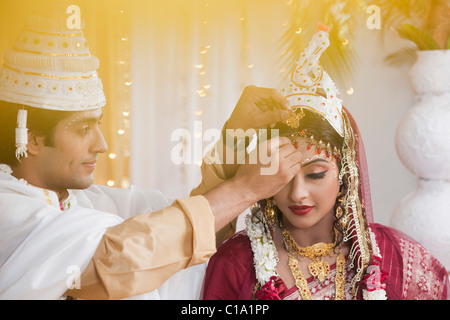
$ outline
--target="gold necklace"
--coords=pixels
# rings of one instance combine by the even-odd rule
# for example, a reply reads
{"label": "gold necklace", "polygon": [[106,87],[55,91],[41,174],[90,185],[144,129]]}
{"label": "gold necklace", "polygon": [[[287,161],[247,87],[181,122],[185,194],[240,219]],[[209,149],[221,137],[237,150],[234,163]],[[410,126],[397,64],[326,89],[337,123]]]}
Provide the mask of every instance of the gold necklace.
{"label": "gold necklace", "polygon": [[[312,295],[308,287],[307,282],[300,270],[298,261],[292,254],[288,254],[289,256],[288,264],[295,281],[295,284],[299,291],[301,295],[303,300],[312,300]],[[336,265],[335,288],[335,300],[344,300],[345,278],[345,258],[341,251],[339,255],[336,260]]]}
{"label": "gold necklace", "polygon": [[294,251],[298,255],[302,257],[307,257],[312,261],[308,265],[308,269],[310,273],[314,278],[318,278],[320,282],[323,282],[330,272],[330,267],[328,263],[323,258],[329,255],[334,256],[335,243],[318,243],[311,246],[305,247],[299,247],[295,241],[290,233],[285,228],[281,228],[284,237],[284,243],[286,248],[288,252]]}
{"label": "gold necklace", "polygon": [[[307,257],[312,261],[308,265],[308,270],[314,278],[318,278],[319,282],[323,282],[330,272],[329,264],[323,260],[325,256],[329,255],[334,256],[334,250],[336,243],[319,243],[305,248],[299,247],[290,233],[280,225],[283,236],[283,242],[288,253],[288,264],[295,281],[295,284],[299,291],[303,300],[312,300],[312,295],[307,285],[307,281],[301,272],[299,266],[299,261],[294,256]],[[344,300],[345,278],[345,258],[341,249],[336,261],[335,290],[335,300]]]}

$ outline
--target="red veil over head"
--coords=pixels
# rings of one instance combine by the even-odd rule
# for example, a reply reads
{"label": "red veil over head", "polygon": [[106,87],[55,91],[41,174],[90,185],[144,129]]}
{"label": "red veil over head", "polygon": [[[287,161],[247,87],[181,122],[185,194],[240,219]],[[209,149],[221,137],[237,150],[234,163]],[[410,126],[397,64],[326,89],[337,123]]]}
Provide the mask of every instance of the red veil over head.
{"label": "red veil over head", "polygon": [[353,117],[349,111],[344,107],[342,108],[346,113],[349,119],[355,136],[357,141],[357,155],[359,171],[361,194],[362,198],[364,202],[365,212],[365,217],[368,224],[374,223],[372,204],[370,187],[370,183],[368,167],[367,161],[366,154],[363,141],[358,127]]}
{"label": "red veil over head", "polygon": [[[371,238],[356,239],[356,241],[369,241],[371,254],[376,246],[382,261],[379,261],[380,267],[386,275],[386,290],[388,299],[404,300],[423,299],[447,299],[449,281],[447,272],[442,264],[417,242],[401,232],[391,228],[374,223],[370,186],[369,172],[363,140],[355,120],[347,109],[343,108],[351,125],[356,141],[356,145],[360,195],[363,210],[361,216],[366,222],[370,232],[374,235],[375,243],[372,243]],[[358,290],[356,298],[362,299],[362,290]],[[369,264],[375,263],[372,255]]]}
{"label": "red veil over head", "polygon": [[356,122],[348,110],[343,107],[342,112],[342,116],[344,124],[344,144],[342,150],[342,166],[340,175],[341,179],[346,179],[347,191],[345,196],[343,205],[345,214],[348,221],[347,225],[344,231],[344,241],[351,241],[352,245],[350,252],[350,257],[355,268],[356,273],[352,281],[353,294],[356,295],[360,283],[368,267],[372,262],[373,251],[370,234],[369,224],[373,224],[373,213],[370,192],[370,186],[367,162],[363,142],[358,128]]}

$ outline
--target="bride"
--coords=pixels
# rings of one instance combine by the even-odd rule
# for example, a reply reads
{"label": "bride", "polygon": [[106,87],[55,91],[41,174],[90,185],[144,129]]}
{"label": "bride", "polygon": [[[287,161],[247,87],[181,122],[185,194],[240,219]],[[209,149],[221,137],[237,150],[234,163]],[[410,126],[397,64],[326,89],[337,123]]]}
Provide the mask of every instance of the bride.
{"label": "bride", "polygon": [[289,101],[291,109],[291,118],[277,126],[280,135],[289,137],[294,146],[302,152],[301,168],[296,176],[280,191],[271,198],[262,200],[255,204],[246,219],[247,229],[238,233],[219,247],[216,254],[210,259],[206,273],[203,291],[203,299],[317,300],[332,299],[340,300],[355,299],[447,299],[448,275],[443,265],[419,244],[400,232],[373,222],[368,173],[363,143],[355,121],[337,96],[337,91],[333,82],[319,64],[320,56],[329,44],[327,32],[319,31],[297,61],[288,85],[281,91]]}

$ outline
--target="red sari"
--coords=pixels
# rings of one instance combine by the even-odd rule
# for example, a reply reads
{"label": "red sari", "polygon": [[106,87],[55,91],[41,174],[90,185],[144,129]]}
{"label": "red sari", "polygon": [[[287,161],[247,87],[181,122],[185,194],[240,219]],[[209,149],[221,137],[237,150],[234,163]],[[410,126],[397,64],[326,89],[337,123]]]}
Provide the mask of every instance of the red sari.
{"label": "red sari", "polygon": [[[380,267],[387,275],[385,292],[388,300],[447,300],[448,288],[448,274],[442,264],[438,261],[425,249],[421,245],[395,230],[378,224],[371,224],[371,230],[375,234],[382,258]],[[210,259],[206,273],[202,297],[206,300],[249,300],[254,299],[254,289],[256,285],[255,270],[253,266],[253,254],[249,239],[244,232],[239,232],[219,247],[217,253]],[[321,285],[311,277],[308,279],[308,286],[314,299],[334,299],[334,264],[329,275],[330,280],[325,282]],[[279,293],[279,297],[283,300],[302,299],[296,287],[288,288],[281,279],[275,283]],[[346,274],[346,286],[345,295],[348,300],[352,298],[349,282],[352,275],[347,259]],[[362,299],[362,294],[360,289],[356,299]]]}

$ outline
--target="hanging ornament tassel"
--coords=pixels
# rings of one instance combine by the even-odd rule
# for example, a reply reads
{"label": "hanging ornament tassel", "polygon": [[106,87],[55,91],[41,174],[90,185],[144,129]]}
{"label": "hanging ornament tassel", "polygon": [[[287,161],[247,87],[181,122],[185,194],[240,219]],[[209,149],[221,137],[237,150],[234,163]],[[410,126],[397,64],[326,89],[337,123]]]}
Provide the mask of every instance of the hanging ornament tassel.
{"label": "hanging ornament tassel", "polygon": [[17,126],[15,132],[15,140],[16,152],[15,154],[18,161],[20,162],[20,159],[24,157],[26,158],[27,156],[28,133],[27,124],[27,110],[23,109],[22,109],[18,111],[17,122]]}

